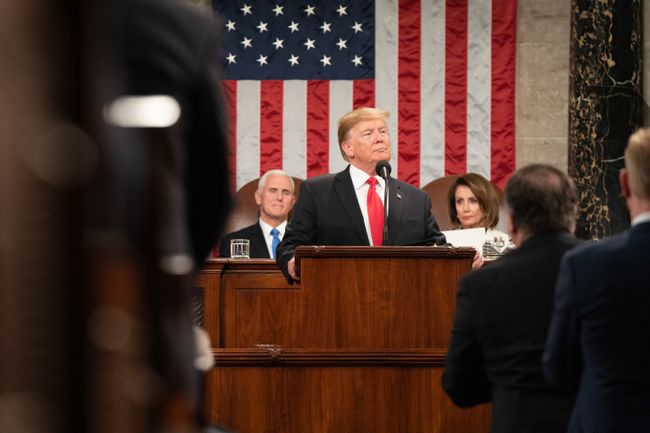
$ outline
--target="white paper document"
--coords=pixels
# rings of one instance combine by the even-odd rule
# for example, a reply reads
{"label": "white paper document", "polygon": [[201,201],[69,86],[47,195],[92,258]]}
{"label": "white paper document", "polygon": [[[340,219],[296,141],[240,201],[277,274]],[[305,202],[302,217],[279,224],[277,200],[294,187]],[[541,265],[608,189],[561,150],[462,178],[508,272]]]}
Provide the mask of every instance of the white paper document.
{"label": "white paper document", "polygon": [[447,242],[457,247],[474,247],[478,252],[482,251],[483,244],[485,240],[485,228],[475,228],[473,229],[463,229],[443,231],[443,233],[446,237]]}

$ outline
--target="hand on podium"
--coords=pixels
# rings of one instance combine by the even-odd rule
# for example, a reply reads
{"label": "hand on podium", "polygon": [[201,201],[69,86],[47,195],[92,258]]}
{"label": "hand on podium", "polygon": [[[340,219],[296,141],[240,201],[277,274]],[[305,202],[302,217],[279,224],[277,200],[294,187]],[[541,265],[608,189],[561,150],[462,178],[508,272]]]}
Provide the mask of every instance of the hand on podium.
{"label": "hand on podium", "polygon": [[300,276],[296,274],[295,263],[295,256],[290,259],[290,260],[287,264],[288,271],[291,277],[296,281],[300,281]]}
{"label": "hand on podium", "polygon": [[484,259],[478,250],[477,250],[472,261],[472,269],[478,269],[482,267],[484,263]]}

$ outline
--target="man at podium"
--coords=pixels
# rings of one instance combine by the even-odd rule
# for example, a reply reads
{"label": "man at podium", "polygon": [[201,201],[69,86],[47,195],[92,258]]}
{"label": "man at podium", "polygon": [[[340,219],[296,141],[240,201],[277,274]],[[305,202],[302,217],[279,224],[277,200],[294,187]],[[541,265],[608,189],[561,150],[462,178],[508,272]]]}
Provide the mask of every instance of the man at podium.
{"label": "man at podium", "polygon": [[[406,183],[390,177],[390,160],[391,150],[386,119],[390,113],[381,109],[363,107],[345,114],[338,122],[338,138],[341,154],[349,164],[342,172],[315,177],[302,182],[299,198],[294,211],[294,215],[287,227],[284,239],[277,249],[277,262],[290,283],[300,278],[295,272],[294,249],[300,245],[330,245],[371,246],[412,244],[422,242],[446,244],[445,236],[440,231],[431,211],[431,200],[425,192]],[[385,188],[389,188],[385,204]],[[378,170],[378,161],[383,168]],[[388,217],[384,217],[388,207]]]}

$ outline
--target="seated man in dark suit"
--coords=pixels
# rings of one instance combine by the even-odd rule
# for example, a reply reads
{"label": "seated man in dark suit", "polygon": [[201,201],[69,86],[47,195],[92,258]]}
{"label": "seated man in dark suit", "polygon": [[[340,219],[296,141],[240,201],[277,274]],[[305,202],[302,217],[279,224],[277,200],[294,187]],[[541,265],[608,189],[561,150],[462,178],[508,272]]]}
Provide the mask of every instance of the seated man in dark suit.
{"label": "seated man in dark suit", "polygon": [[351,164],[343,171],[306,180],[302,183],[298,202],[284,239],[278,248],[277,261],[289,281],[299,279],[295,272],[294,249],[300,245],[357,245],[361,246],[402,245],[429,240],[438,244],[445,244],[445,239],[431,213],[431,202],[428,195],[421,190],[397,179],[389,178],[389,220],[387,237],[383,238],[385,180],[376,175],[376,162],[390,159],[391,150],[386,121],[389,112],[374,108],[359,108],[343,116],[339,121],[338,138],[341,154]]}
{"label": "seated man in dark suit", "polygon": [[226,258],[230,257],[230,240],[235,239],[248,239],[250,243],[250,258],[275,258],[275,250],[284,236],[288,216],[295,202],[294,187],[294,180],[281,170],[270,170],[261,177],[258,183],[258,188],[255,194],[255,201],[259,207],[260,215],[258,222],[242,229],[228,234],[222,238],[220,245],[220,256]]}
{"label": "seated man in dark suit", "polygon": [[518,432],[560,433],[565,431],[574,400],[573,396],[557,393],[548,386],[542,372],[541,358],[551,317],[554,289],[560,261],[565,252],[577,245],[578,241],[572,234],[577,200],[574,186],[564,172],[545,165],[530,165],[516,172],[507,184],[505,198],[508,211],[510,235],[517,248],[490,265],[461,277],[457,294],[456,310],[442,384],[447,394],[459,407],[468,407],[489,401],[493,402],[491,432]]}
{"label": "seated man in dark suit", "polygon": [[577,389],[577,397],[568,432],[632,433],[650,432],[650,281],[648,277],[650,262],[650,129],[644,128],[630,136],[625,154],[626,169],[621,170],[619,177],[622,194],[626,199],[632,220],[632,227],[621,234],[600,242],[587,244],[567,254],[562,261],[556,289],[554,311],[543,361],[545,373],[550,382],[562,388]]}

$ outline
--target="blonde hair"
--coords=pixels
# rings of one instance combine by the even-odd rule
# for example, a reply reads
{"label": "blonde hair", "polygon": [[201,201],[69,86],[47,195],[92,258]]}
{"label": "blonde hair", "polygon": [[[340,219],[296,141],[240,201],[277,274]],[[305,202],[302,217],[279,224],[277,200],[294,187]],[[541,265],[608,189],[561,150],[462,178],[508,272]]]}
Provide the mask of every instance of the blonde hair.
{"label": "blonde hair", "polygon": [[386,120],[389,116],[389,112],[382,109],[366,107],[360,107],[342,116],[338,122],[338,139],[340,151],[345,161],[349,161],[349,160],[342,147],[343,142],[347,140],[350,130],[361,121],[379,119]]}
{"label": "blonde hair", "polygon": [[630,136],[627,147],[625,151],[625,160],[626,168],[629,174],[629,181],[631,192],[637,196],[646,199],[650,199],[650,128],[641,128]]}

